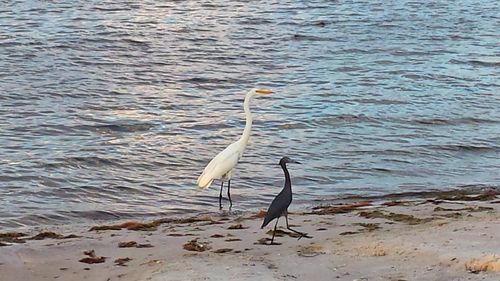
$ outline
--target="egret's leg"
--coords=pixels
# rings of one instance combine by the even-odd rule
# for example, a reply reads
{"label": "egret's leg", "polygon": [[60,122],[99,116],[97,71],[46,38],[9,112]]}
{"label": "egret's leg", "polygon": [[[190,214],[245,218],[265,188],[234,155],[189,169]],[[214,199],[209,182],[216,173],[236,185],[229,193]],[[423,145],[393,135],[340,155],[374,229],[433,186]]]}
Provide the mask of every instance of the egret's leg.
{"label": "egret's leg", "polygon": [[300,235],[301,236],[297,239],[301,239],[302,237],[311,238],[307,233],[300,232],[293,229],[289,226],[288,219],[288,215],[289,214],[285,213],[286,222],[286,226],[288,230],[292,231]]}
{"label": "egret's leg", "polygon": [[230,204],[229,208],[230,210],[232,206],[232,202],[230,194],[230,180],[228,180],[228,188],[227,193]]}
{"label": "egret's leg", "polygon": [[271,241],[271,243],[270,243],[272,246],[273,242],[277,228],[278,220],[279,222],[279,216],[276,220],[276,223],[274,228],[273,235]]}
{"label": "egret's leg", "polygon": [[223,185],[223,181],[221,181],[220,195],[219,198],[219,206],[221,210],[222,208],[222,195]]}

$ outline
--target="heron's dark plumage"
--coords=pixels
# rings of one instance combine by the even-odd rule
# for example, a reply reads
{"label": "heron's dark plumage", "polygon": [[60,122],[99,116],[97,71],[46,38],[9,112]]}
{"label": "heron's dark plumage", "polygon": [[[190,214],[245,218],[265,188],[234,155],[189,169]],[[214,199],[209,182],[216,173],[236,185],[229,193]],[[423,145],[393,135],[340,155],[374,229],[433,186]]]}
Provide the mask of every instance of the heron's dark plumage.
{"label": "heron's dark plumage", "polygon": [[278,223],[281,216],[284,216],[286,220],[286,228],[300,235],[299,239],[303,237],[312,238],[305,233],[300,232],[291,228],[288,222],[288,208],[292,201],[292,197],[291,182],[290,176],[285,163],[296,163],[300,164],[300,162],[294,161],[287,157],[283,157],[280,161],[279,165],[281,166],[284,172],[285,178],[285,183],[284,187],[280,193],[276,196],[269,207],[262,225],[261,228],[263,228],[273,220],[276,219],[276,222],[274,228],[273,233],[270,244],[273,245],[274,238],[276,233]]}
{"label": "heron's dark plumage", "polygon": [[280,217],[283,213],[287,211],[288,206],[292,203],[292,198],[291,189],[288,193],[285,187],[274,199],[269,207],[265,218],[263,223],[261,227],[262,228],[269,224],[270,222],[276,218]]}
{"label": "heron's dark plumage", "polygon": [[265,218],[261,228],[265,227],[270,222],[275,219],[278,218],[286,212],[288,208],[292,201],[291,179],[289,173],[287,169],[286,164],[290,159],[287,157],[283,157],[280,161],[279,165],[281,166],[284,172],[285,178],[285,183],[284,187],[280,193],[276,196],[269,207]]}

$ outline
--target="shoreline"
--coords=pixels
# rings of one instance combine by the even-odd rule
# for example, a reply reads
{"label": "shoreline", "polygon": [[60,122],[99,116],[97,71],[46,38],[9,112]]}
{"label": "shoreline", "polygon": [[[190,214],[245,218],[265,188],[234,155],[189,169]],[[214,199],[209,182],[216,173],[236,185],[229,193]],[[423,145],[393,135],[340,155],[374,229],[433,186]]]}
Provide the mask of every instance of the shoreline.
{"label": "shoreline", "polygon": [[[500,202],[498,189],[482,189],[480,193],[457,190],[428,194],[418,198],[410,196],[352,199],[326,205],[315,206],[309,210],[290,213],[290,222],[296,229],[310,233],[311,239],[303,238],[299,240],[282,227],[274,240],[282,245],[264,245],[271,236],[272,223],[266,229],[259,229],[264,213],[219,213],[177,218],[171,217],[143,222],[121,220],[96,226],[79,224],[33,228],[25,233],[0,232],[0,272],[6,280],[204,280],[401,280],[500,280],[500,274]],[[281,220],[279,226],[285,226]]]}
{"label": "shoreline", "polygon": [[[347,202],[366,201],[381,202],[391,200],[416,199],[421,199],[431,197],[460,196],[477,194],[485,192],[492,192],[500,196],[500,185],[478,184],[446,188],[447,189],[432,189],[424,191],[407,191],[388,193],[384,193],[376,195],[368,195],[346,194],[339,196],[329,196],[324,199],[320,199],[304,200],[295,198],[290,207],[293,211],[300,212],[304,212],[319,205],[328,205]],[[106,213],[103,218],[92,218],[92,216],[72,217],[62,220],[51,221],[45,224],[29,224],[16,227],[17,226],[0,225],[0,232],[19,231],[31,232],[38,229],[47,229],[58,228],[70,225],[74,227],[80,226],[85,227],[93,223],[104,224],[119,221],[125,221],[138,220],[143,221],[160,219],[164,217],[175,217],[184,218],[190,216],[187,212],[171,212],[165,211],[159,214],[144,214],[134,215],[127,213],[117,214],[107,213],[107,211],[95,211],[101,213]],[[216,216],[221,214],[216,203],[211,206],[205,206],[211,210],[205,211],[195,210],[196,216],[214,215]],[[237,215],[242,215],[248,212],[247,210],[238,210],[237,208],[231,212]],[[257,212],[268,206],[264,206],[260,208],[256,207],[249,211]],[[217,195],[213,195],[215,203]],[[225,205],[223,212],[227,212]]]}

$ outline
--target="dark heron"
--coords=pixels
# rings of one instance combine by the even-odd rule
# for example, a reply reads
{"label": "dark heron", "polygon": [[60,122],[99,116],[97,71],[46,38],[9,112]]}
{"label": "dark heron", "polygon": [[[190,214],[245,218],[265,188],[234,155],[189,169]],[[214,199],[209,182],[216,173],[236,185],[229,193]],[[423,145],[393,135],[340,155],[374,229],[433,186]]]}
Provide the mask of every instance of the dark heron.
{"label": "dark heron", "polygon": [[303,237],[308,237],[307,233],[303,233],[290,228],[288,221],[288,214],[287,210],[292,201],[292,196],[291,181],[289,173],[286,166],[286,163],[295,163],[300,164],[300,162],[291,159],[285,156],[280,160],[279,164],[282,168],[284,172],[285,178],[285,183],[284,187],[280,193],[275,197],[268,209],[266,216],[262,225],[261,229],[268,225],[273,219],[276,219],[276,223],[274,228],[273,235],[271,240],[271,244],[273,244],[278,222],[281,216],[285,216],[286,220],[286,225],[287,229],[296,233],[300,235],[299,239]]}

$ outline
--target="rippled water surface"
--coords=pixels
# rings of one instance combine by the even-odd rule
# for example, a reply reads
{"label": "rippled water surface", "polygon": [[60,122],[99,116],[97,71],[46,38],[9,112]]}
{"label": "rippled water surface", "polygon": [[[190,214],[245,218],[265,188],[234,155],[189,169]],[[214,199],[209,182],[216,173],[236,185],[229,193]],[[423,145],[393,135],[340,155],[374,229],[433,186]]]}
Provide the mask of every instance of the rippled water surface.
{"label": "rippled water surface", "polygon": [[271,96],[255,98],[251,103],[255,119],[251,141],[234,175],[232,193],[236,210],[263,208],[282,187],[282,170],[275,165],[283,154],[301,161],[303,165],[290,165],[297,203],[352,194],[373,194],[453,188],[465,185],[500,185],[500,16],[499,1],[279,1],[273,2],[237,1],[64,1],[1,1],[0,13],[0,225],[9,227],[69,221],[217,210],[218,182],[208,191],[195,189],[195,180],[211,157],[240,136],[244,123],[242,104],[245,92],[252,87],[268,87],[277,92]]}

